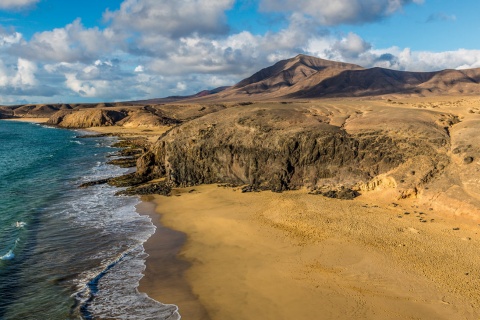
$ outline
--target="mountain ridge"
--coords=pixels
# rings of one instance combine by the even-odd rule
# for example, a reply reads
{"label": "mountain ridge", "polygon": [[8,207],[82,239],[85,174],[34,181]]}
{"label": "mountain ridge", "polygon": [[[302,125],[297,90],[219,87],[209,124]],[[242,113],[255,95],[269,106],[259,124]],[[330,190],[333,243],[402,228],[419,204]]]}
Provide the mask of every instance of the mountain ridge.
{"label": "mountain ridge", "polygon": [[449,69],[427,72],[402,71],[378,67],[366,68],[350,63],[333,61],[305,55],[297,55],[296,57],[279,61],[271,66],[264,68],[234,85],[220,92],[204,97],[196,97],[185,99],[192,102],[248,100],[299,99],[331,98],[336,97],[359,97],[378,96],[396,94],[411,96],[474,94],[480,93],[480,68],[459,70]]}

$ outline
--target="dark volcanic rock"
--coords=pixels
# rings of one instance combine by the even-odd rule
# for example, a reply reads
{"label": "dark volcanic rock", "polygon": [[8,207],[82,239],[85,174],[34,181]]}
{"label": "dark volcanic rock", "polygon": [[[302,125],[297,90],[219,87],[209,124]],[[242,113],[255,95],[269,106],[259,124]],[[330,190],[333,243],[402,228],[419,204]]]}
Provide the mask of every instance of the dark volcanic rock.
{"label": "dark volcanic rock", "polygon": [[12,108],[0,106],[0,119],[5,119],[12,118],[14,115],[13,109]]}
{"label": "dark volcanic rock", "polygon": [[138,186],[136,186],[130,187],[125,190],[115,193],[118,195],[138,195],[157,194],[167,196],[169,196],[171,192],[171,187],[167,184],[163,182],[158,182],[160,183],[150,183]]}
{"label": "dark volcanic rock", "polygon": [[124,158],[114,159],[107,162],[107,164],[116,165],[123,168],[129,168],[134,167],[136,166],[137,158],[133,158],[129,157],[128,158]]}
{"label": "dark volcanic rock", "polygon": [[130,173],[121,176],[108,179],[108,184],[113,186],[120,187],[128,187],[132,186],[139,185],[148,181],[152,178],[151,177],[139,175],[135,173]]}
{"label": "dark volcanic rock", "polygon": [[87,182],[80,185],[79,188],[85,188],[96,185],[104,184],[108,183],[109,179],[108,178],[106,179],[102,179],[94,181]]}
{"label": "dark volcanic rock", "polygon": [[341,188],[338,190],[329,190],[324,192],[312,193],[315,194],[320,194],[326,197],[337,199],[348,200],[352,200],[357,197],[360,196],[360,193],[354,190],[347,188]]}

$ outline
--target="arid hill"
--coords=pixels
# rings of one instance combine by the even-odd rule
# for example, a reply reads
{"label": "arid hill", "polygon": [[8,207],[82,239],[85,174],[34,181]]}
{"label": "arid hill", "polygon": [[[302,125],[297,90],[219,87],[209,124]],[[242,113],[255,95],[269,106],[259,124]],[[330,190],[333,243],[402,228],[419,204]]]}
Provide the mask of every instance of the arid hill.
{"label": "arid hill", "polygon": [[143,100],[130,101],[125,103],[136,105],[155,104],[162,104],[173,103],[177,101],[180,101],[189,99],[200,98],[215,94],[225,90],[230,87],[226,86],[222,86],[211,90],[203,90],[195,94],[186,96],[171,96],[162,98],[158,98]]}
{"label": "arid hill", "polygon": [[386,190],[393,201],[406,198],[423,199],[429,206],[480,217],[480,190],[475,182],[476,160],[480,155],[475,132],[478,107],[471,107],[479,101],[472,97],[468,100],[458,100],[450,102],[422,103],[418,97],[407,103],[397,100],[351,100],[329,99],[318,101],[280,103],[276,102],[264,103],[259,102],[223,108],[177,125],[163,135],[137,163],[137,174],[146,180],[163,177],[170,186],[190,186],[213,183],[225,183],[233,185],[248,185],[249,190],[266,190],[279,191],[306,188],[335,197],[341,192],[349,190],[362,193],[374,190]]}
{"label": "arid hill", "polygon": [[434,72],[411,72],[386,69],[379,67],[367,69],[357,65],[326,60],[309,56],[299,55],[294,58],[280,61],[270,67],[263,69],[233,86],[218,93],[201,98],[190,99],[198,102],[203,101],[225,101],[250,100],[254,101],[288,99],[311,99],[329,97],[364,97],[390,95],[417,96],[476,94],[480,93],[480,69],[458,70],[446,70]]}

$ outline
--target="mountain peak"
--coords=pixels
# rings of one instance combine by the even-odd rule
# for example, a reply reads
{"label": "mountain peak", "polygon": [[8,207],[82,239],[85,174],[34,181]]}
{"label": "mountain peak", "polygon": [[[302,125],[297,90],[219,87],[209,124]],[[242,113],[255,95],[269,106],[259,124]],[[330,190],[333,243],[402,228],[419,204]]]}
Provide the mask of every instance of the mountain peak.
{"label": "mountain peak", "polygon": [[279,61],[273,65],[265,68],[223,91],[209,96],[209,100],[231,101],[240,100],[312,99],[326,97],[358,97],[397,94],[416,96],[474,94],[480,94],[480,69],[456,70],[446,70],[434,72],[413,72],[393,70],[377,67],[366,69],[358,65],[342,62],[332,61],[303,54],[299,54],[292,58]]}
{"label": "mountain peak", "polygon": [[299,54],[293,58],[282,60],[269,67],[265,68],[254,74],[250,77],[243,80],[233,87],[232,90],[240,90],[248,94],[275,91],[286,87],[290,87],[320,71],[331,68],[337,70],[364,69],[357,65],[340,62],[336,62],[302,54]]}

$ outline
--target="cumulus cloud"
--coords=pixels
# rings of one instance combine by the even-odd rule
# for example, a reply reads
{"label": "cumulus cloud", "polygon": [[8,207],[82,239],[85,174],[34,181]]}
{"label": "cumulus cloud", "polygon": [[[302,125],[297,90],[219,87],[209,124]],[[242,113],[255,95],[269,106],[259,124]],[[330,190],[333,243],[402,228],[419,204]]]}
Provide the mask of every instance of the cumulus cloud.
{"label": "cumulus cloud", "polygon": [[62,99],[94,101],[112,101],[142,99],[181,94],[191,94],[205,89],[234,84],[243,78],[282,59],[290,58],[300,53],[312,55],[327,59],[355,63],[365,67],[381,67],[401,70],[428,71],[450,68],[467,68],[480,67],[480,50],[459,50],[441,53],[413,51],[407,48],[376,48],[357,33],[335,34],[325,26],[346,23],[362,23],[383,18],[401,10],[406,4],[422,2],[418,0],[341,0],[337,1],[317,0],[260,0],[263,10],[283,12],[285,26],[279,30],[257,34],[247,31],[229,33],[224,12],[233,6],[234,0],[125,0],[117,11],[107,11],[104,16],[106,24],[103,28],[86,28],[78,19],[62,28],[36,33],[28,40],[13,29],[0,29],[0,101],[58,101]]}
{"label": "cumulus cloud", "polygon": [[364,40],[360,36],[356,34],[351,32],[345,37],[335,42],[332,47],[333,51],[337,51],[343,58],[347,59],[351,59],[358,58],[362,54],[371,49],[372,45]]}
{"label": "cumulus cloud", "polygon": [[6,65],[4,62],[0,62],[0,86],[21,87],[30,87],[36,85],[37,83],[36,75],[37,67],[34,62],[19,58],[15,64]]}
{"label": "cumulus cloud", "polygon": [[23,39],[23,38],[22,34],[15,31],[8,31],[0,27],[0,47],[8,47],[12,45],[20,43]]}
{"label": "cumulus cloud", "polygon": [[39,2],[41,0],[1,0],[0,3],[0,10],[8,10],[25,8],[35,4]]}
{"label": "cumulus cloud", "polygon": [[202,34],[225,34],[228,30],[228,26],[226,20],[225,11],[231,8],[235,0],[211,0],[207,1],[199,0],[125,0],[121,5],[120,9],[116,11],[107,11],[104,16],[105,20],[110,21],[114,30],[135,30],[143,35],[158,34],[173,38],[178,38],[188,36],[195,33]]}
{"label": "cumulus cloud", "polygon": [[34,34],[30,42],[20,41],[11,46],[11,52],[28,59],[34,59],[42,61],[71,62],[80,61],[87,62],[98,58],[98,56],[113,49],[115,44],[121,41],[121,38],[116,37],[110,29],[101,30],[98,28],[85,28],[79,18],[63,28],[59,28]]}
{"label": "cumulus cloud", "polygon": [[328,0],[261,0],[261,9],[266,11],[283,12],[288,12],[292,11],[302,13],[310,16],[316,19],[319,24],[326,25],[353,24],[358,24],[375,21],[383,18],[401,10],[404,6],[413,3],[421,4],[424,0],[338,0],[334,1]]}
{"label": "cumulus cloud", "polygon": [[48,84],[42,84],[37,78],[38,67],[34,62],[19,58],[15,63],[6,63],[0,60],[0,103],[15,103],[35,96],[48,97],[53,97],[57,92],[58,90]]}
{"label": "cumulus cloud", "polygon": [[13,77],[12,82],[13,85],[18,87],[29,86],[33,86],[37,84],[37,81],[35,75],[36,70],[37,72],[37,67],[34,62],[19,58],[18,60],[17,71],[16,75]]}

